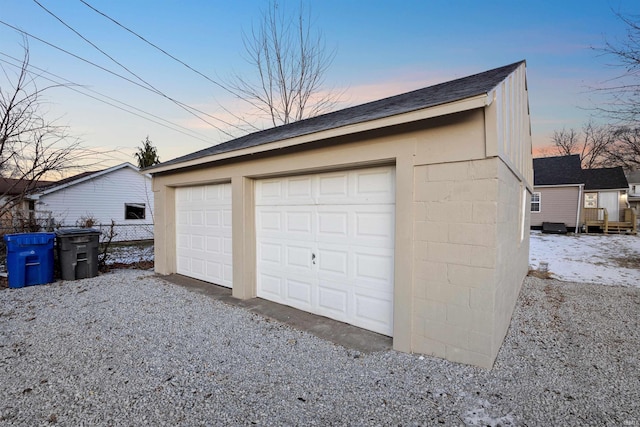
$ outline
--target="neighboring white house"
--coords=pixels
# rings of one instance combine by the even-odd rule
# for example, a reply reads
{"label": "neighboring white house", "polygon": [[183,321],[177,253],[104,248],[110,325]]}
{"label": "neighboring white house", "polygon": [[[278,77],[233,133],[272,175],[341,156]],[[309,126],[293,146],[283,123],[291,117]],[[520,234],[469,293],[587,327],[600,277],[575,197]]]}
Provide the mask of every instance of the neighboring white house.
{"label": "neighboring white house", "polygon": [[71,227],[83,224],[89,219],[95,222],[94,228],[101,228],[104,232],[113,220],[116,225],[116,241],[149,239],[153,238],[153,198],[150,175],[140,173],[138,168],[129,163],[124,163],[107,169],[95,172],[87,172],[67,178],[29,194],[27,198],[32,201],[38,217],[50,216],[56,226]]}
{"label": "neighboring white house", "polygon": [[631,207],[635,209],[637,214],[640,214],[640,170],[627,173],[626,176],[628,183],[629,187],[628,192],[628,201]]}

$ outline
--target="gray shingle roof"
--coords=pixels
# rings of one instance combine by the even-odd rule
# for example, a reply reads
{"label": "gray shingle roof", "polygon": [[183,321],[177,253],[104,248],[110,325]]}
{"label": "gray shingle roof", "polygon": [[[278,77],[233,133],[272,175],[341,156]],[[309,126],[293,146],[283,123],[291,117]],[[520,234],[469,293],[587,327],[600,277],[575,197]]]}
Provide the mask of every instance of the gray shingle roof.
{"label": "gray shingle roof", "polygon": [[568,156],[562,156],[538,158],[533,159],[534,179],[534,185],[550,185],[579,184],[584,183],[584,178],[582,174],[580,155],[570,155]]}
{"label": "gray shingle roof", "polygon": [[585,190],[625,189],[628,189],[628,183],[622,167],[613,167],[615,168],[585,169],[584,168],[583,173],[585,177]]}
{"label": "gray shingle roof", "polygon": [[249,134],[202,150],[161,163],[155,167],[180,163],[208,156],[260,145],[345,126],[388,117],[461,100],[488,93],[525,61],[521,61],[512,64],[470,76],[364,104],[284,125]]}
{"label": "gray shingle roof", "polygon": [[586,190],[623,189],[629,187],[622,167],[591,169],[581,169],[580,155],[571,155],[567,156],[562,156],[538,158],[533,159],[534,179],[534,186],[545,185],[561,185],[584,184]]}

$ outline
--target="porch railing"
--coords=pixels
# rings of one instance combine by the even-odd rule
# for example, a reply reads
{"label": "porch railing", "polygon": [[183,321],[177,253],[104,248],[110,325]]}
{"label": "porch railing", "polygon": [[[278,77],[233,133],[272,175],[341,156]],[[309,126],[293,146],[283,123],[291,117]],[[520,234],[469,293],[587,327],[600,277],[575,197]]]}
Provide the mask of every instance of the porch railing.
{"label": "porch railing", "polygon": [[583,208],[583,214],[584,222],[587,234],[589,231],[589,226],[602,228],[604,233],[608,233],[608,228],[609,222],[608,213],[606,208]]}

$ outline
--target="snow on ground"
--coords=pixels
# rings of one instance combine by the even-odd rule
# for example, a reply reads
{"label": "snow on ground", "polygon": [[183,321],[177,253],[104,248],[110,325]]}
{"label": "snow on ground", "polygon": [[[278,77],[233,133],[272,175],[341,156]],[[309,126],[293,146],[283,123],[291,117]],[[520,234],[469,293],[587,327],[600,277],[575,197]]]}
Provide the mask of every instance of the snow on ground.
{"label": "snow on ground", "polygon": [[149,244],[141,243],[139,244],[135,244],[128,246],[112,246],[109,250],[109,255],[106,261],[106,264],[112,264],[116,263],[125,264],[131,264],[143,261],[154,261],[154,244]]}
{"label": "snow on ground", "polygon": [[557,234],[544,234],[538,231],[531,231],[529,263],[532,269],[538,269],[540,262],[547,262],[549,271],[553,278],[565,281],[584,282],[608,285],[616,285],[640,287],[640,236],[628,235],[576,234],[561,235]]}

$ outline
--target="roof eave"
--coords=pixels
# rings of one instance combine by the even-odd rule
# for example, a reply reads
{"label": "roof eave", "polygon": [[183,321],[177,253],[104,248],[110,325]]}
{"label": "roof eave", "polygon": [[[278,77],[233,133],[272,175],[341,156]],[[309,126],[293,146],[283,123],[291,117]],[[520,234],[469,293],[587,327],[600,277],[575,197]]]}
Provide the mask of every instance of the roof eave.
{"label": "roof eave", "polygon": [[211,155],[174,164],[154,166],[144,170],[144,172],[153,174],[197,166],[222,160],[226,160],[238,157],[266,152],[305,144],[311,142],[350,135],[387,127],[409,123],[441,116],[485,107],[491,103],[490,95],[484,93],[479,95],[448,103],[416,110],[404,113],[373,120],[356,123],[281,140],[246,148]]}
{"label": "roof eave", "polygon": [[[29,195],[28,199],[33,199],[37,200],[42,196],[65,189],[83,182],[91,180],[123,168],[131,168],[139,172],[140,170],[135,166],[128,162],[126,162],[121,164],[99,171],[90,175],[84,176],[76,180],[65,183],[61,185],[53,186],[43,191],[37,191],[33,192]],[[143,174],[145,175],[149,177],[149,174]]]}
{"label": "roof eave", "polygon": [[584,186],[584,184],[578,183],[570,183],[572,184],[566,183],[568,184],[534,184],[533,187],[536,188],[543,188],[562,187],[580,187]]}
{"label": "roof eave", "polygon": [[600,191],[628,191],[628,187],[610,188],[589,188],[585,187],[585,191],[589,191],[593,192]]}

